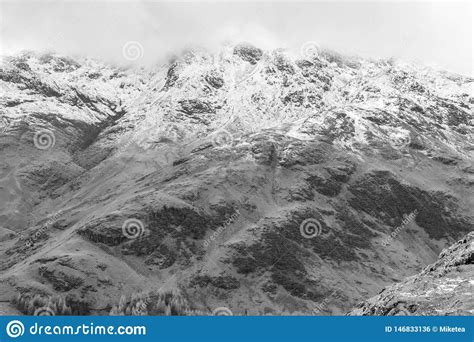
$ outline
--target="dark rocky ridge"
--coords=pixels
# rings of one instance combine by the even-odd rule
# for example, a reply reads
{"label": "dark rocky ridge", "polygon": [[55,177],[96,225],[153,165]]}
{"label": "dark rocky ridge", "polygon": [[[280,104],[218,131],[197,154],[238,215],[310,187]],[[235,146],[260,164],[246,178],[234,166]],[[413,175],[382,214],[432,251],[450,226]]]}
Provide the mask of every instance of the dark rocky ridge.
{"label": "dark rocky ridge", "polygon": [[474,303],[472,296],[474,273],[474,233],[471,232],[452,246],[444,250],[440,253],[438,261],[426,267],[418,274],[400,283],[386,288],[377,296],[372,298],[366,302],[361,303],[349,314],[354,315],[473,315],[472,307]]}

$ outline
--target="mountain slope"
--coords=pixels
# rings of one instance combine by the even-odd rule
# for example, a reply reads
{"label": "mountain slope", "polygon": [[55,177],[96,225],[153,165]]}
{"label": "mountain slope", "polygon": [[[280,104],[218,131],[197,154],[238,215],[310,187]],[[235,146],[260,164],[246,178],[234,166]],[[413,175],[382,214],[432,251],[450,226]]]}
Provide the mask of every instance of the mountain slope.
{"label": "mountain slope", "polygon": [[381,294],[358,306],[351,314],[356,315],[468,315],[474,314],[473,308],[474,304],[472,293],[474,289],[474,234],[472,232],[452,246],[446,249],[441,253],[437,262],[428,266],[420,273],[400,283],[384,289]]}
{"label": "mountain slope", "polygon": [[193,309],[210,310],[225,306],[237,314],[333,314],[346,312],[357,302],[374,295],[383,287],[414,274],[435,260],[441,249],[473,230],[472,82],[470,78],[390,61],[371,61],[345,57],[324,50],[315,55],[295,56],[281,50],[267,52],[249,45],[225,46],[215,54],[201,49],[187,50],[165,65],[148,70],[123,69],[90,60],[74,61],[60,56],[27,54],[6,59],[1,70],[3,132],[0,147],[4,174],[2,186],[1,287],[6,301],[20,293],[67,296],[89,308],[91,313],[106,313],[122,294],[179,288]]}

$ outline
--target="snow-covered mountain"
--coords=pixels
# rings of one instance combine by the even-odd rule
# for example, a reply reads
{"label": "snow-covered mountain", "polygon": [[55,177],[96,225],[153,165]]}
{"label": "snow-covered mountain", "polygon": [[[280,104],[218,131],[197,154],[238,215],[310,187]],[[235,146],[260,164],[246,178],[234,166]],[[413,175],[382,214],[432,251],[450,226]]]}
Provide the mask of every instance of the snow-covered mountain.
{"label": "snow-covered mountain", "polygon": [[121,295],[152,291],[179,290],[192,310],[210,311],[222,306],[237,314],[338,314],[348,312],[356,303],[375,295],[384,287],[413,275],[435,260],[440,251],[473,230],[473,78],[395,61],[375,61],[341,55],[306,45],[298,56],[284,50],[264,51],[248,44],[225,45],[216,53],[197,48],[187,49],[165,64],[148,69],[123,68],[88,59],[76,60],[59,55],[27,53],[4,58],[0,70],[1,108],[0,240],[2,300],[8,301],[20,294],[59,295],[92,313],[107,313]]}

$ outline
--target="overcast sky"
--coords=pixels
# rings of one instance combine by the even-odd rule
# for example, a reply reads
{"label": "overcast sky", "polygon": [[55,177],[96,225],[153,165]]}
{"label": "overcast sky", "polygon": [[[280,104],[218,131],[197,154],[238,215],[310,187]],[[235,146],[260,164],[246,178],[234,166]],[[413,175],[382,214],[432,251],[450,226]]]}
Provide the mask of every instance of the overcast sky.
{"label": "overcast sky", "polygon": [[396,58],[421,61],[426,64],[434,64],[449,70],[472,75],[473,6],[471,1],[461,2],[360,2],[352,1],[312,2],[213,2],[191,1],[186,2],[126,1],[1,1],[0,32],[0,53],[9,54],[25,49],[38,50],[51,49],[68,54],[82,54],[128,64],[122,55],[122,48],[127,41],[138,41],[143,47],[143,57],[136,62],[151,63],[188,44],[215,46],[222,41],[248,41],[265,48],[284,47],[297,50],[306,41],[315,41],[320,45],[345,53],[371,57]]}

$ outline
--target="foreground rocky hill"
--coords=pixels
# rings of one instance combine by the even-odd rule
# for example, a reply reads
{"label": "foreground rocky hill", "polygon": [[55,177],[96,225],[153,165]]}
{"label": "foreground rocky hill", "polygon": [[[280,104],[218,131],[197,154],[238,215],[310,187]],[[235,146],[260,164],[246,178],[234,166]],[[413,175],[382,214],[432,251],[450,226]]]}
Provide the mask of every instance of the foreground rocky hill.
{"label": "foreground rocky hill", "polygon": [[360,304],[350,314],[355,315],[474,315],[474,301],[473,297],[474,283],[474,233],[472,232],[450,247],[442,251],[437,262],[428,266],[420,273],[402,282],[384,289],[378,296],[372,298],[368,301]]}
{"label": "foreground rocky hill", "polygon": [[1,98],[0,251],[0,301],[9,302],[18,296],[60,296],[79,313],[107,314],[122,295],[128,298],[137,293],[178,291],[189,309],[210,313],[216,308],[226,308],[237,314],[340,314],[349,311],[355,304],[378,293],[380,289],[415,274],[434,261],[441,251],[473,230],[473,151],[472,78],[393,61],[373,61],[341,56],[333,52],[306,48],[297,56],[283,50],[267,51],[245,44],[226,46],[216,52],[190,48],[165,64],[149,69],[120,68],[96,61],[30,53],[4,58],[0,71]]}

